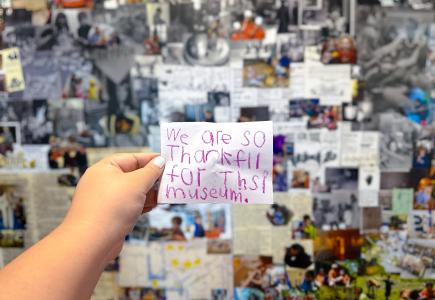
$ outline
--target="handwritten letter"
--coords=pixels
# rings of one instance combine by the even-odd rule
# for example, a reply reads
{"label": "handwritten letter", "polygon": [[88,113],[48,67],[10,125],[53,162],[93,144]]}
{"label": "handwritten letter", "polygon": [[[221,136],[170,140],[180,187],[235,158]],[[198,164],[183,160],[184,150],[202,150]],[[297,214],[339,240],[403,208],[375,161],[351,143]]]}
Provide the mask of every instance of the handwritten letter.
{"label": "handwritten letter", "polygon": [[167,161],[160,185],[158,202],[163,203],[223,203],[246,204],[273,204],[272,173],[272,141],[273,135],[272,122],[251,122],[247,123],[162,123],[161,128],[161,152]]}

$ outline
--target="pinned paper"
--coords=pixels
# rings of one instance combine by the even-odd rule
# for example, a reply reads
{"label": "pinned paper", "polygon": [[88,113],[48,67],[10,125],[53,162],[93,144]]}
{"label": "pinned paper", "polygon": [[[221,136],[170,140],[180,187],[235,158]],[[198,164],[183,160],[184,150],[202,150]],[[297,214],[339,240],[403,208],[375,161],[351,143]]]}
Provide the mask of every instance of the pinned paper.
{"label": "pinned paper", "polygon": [[11,48],[0,51],[0,92],[15,92],[24,90],[25,86],[24,78],[23,73],[20,56],[19,49],[17,48]]}
{"label": "pinned paper", "polygon": [[399,188],[395,188],[394,190],[393,188],[393,204],[392,202],[393,212],[396,214],[407,214],[411,211],[413,207],[413,203],[414,191],[412,188],[408,188],[403,189]]}
{"label": "pinned paper", "polygon": [[160,185],[158,202],[163,203],[223,203],[246,204],[273,204],[272,170],[273,158],[273,135],[272,122],[250,122],[246,123],[165,123],[161,125],[161,154],[167,161]]}
{"label": "pinned paper", "polygon": [[380,171],[377,167],[369,166],[359,167],[359,180],[358,184],[359,194],[359,206],[364,207],[377,207],[379,204],[380,177]]}

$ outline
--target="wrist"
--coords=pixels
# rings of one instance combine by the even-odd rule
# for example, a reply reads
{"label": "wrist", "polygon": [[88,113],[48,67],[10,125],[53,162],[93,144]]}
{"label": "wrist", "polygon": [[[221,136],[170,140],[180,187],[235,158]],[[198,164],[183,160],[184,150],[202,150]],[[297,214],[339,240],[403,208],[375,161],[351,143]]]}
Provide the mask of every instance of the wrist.
{"label": "wrist", "polygon": [[120,240],[124,240],[125,236],[132,230],[132,226],[128,226],[125,222],[120,221],[117,217],[98,214],[93,215],[84,213],[83,211],[75,209],[72,206],[61,225],[61,227],[79,234],[88,236],[97,241],[110,247]]}
{"label": "wrist", "polygon": [[[78,220],[67,217],[57,229],[56,229],[61,236],[65,236],[72,240],[79,241],[80,244],[89,251],[95,251],[96,257],[98,257],[103,265],[106,263],[105,258],[112,249],[113,245],[117,243],[119,240],[124,238],[121,234],[116,234],[109,228],[102,225],[97,222],[93,223],[83,220]],[[92,248],[88,246],[92,244]]]}

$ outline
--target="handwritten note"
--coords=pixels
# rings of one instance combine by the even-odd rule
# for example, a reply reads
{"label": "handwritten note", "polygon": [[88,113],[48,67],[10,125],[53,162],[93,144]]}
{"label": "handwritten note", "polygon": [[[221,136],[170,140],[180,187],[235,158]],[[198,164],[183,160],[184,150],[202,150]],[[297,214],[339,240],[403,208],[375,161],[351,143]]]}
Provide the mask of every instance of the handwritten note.
{"label": "handwritten note", "polygon": [[311,62],[305,65],[305,98],[316,98],[320,99],[320,104],[325,105],[340,105],[345,102],[350,102],[352,99],[352,90],[351,69],[351,65],[324,65],[320,63],[315,63]]}
{"label": "handwritten note", "polygon": [[167,161],[161,181],[158,199],[159,203],[223,203],[246,204],[273,204],[272,172],[273,148],[273,135],[272,122],[251,122],[247,123],[162,123],[161,128],[161,152]]}

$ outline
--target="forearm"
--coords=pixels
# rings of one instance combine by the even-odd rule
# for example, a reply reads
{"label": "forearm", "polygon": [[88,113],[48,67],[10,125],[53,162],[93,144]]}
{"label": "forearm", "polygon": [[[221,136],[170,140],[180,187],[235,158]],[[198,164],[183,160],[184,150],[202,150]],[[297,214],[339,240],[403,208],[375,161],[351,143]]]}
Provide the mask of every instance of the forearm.
{"label": "forearm", "polygon": [[119,255],[126,234],[130,232],[141,213],[149,211],[157,205],[157,197],[146,196],[163,172],[165,159],[154,154],[135,153],[137,154],[120,154],[106,158],[90,167],[81,178],[76,190],[71,207],[63,223],[45,238],[26,251],[2,270],[0,270],[0,300],[25,300],[29,299],[40,300],[76,300],[89,299],[102,272],[107,262]]}
{"label": "forearm", "polygon": [[79,228],[62,224],[46,237],[28,250],[0,271],[0,299],[16,299],[55,300],[59,299],[68,300],[89,299],[101,273],[108,260],[107,256],[114,241],[107,241],[107,235],[85,228]]}

